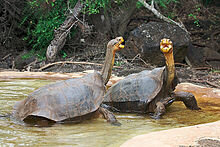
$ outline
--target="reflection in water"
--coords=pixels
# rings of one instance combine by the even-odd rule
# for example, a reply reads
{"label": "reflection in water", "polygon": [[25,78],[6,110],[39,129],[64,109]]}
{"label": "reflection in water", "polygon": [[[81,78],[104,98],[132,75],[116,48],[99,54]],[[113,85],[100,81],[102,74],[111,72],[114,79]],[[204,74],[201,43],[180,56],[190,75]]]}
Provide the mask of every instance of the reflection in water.
{"label": "reflection in water", "polygon": [[[79,124],[56,124],[51,127],[29,127],[22,123],[14,121],[13,118],[0,118],[0,146],[4,145],[9,146],[19,146],[23,145],[38,146],[62,146],[66,145],[88,147],[94,146],[99,147],[113,147],[118,146],[128,139],[134,136],[151,132],[161,130],[204,123],[216,121],[220,119],[220,103],[215,104],[212,100],[208,105],[207,101],[201,101],[198,105],[204,109],[196,111],[187,110],[181,102],[175,102],[168,110],[165,116],[160,120],[152,120],[148,116],[133,114],[116,114],[117,119],[122,123],[122,126],[113,126],[106,122],[106,120],[100,118],[98,119],[85,121]],[[0,81],[0,115],[6,114],[10,113],[15,102],[25,98],[31,92],[40,87],[54,81],[40,80],[14,80],[12,81]]]}

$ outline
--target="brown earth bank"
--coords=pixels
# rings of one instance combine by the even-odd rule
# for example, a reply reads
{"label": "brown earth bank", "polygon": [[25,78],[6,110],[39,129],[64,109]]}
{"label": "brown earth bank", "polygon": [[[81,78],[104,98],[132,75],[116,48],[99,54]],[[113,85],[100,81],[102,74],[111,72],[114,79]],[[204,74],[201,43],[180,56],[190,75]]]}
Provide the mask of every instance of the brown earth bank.
{"label": "brown earth bank", "polygon": [[[220,88],[220,72],[217,70],[212,70],[211,68],[203,67],[196,68],[192,68],[184,64],[177,64],[176,67],[177,76],[178,76],[180,82],[186,82],[193,83],[195,84],[213,88]],[[98,63],[84,62],[70,62],[62,61],[60,62],[56,62],[53,64],[48,64],[40,68],[36,69],[32,69],[31,71],[36,72],[48,72],[65,73],[73,73],[82,72],[88,70],[94,70],[101,71],[102,63],[102,62]],[[132,63],[126,62],[128,61],[123,61],[123,64],[119,66],[114,66],[112,74],[115,76],[119,77],[123,77],[133,73],[136,73],[144,70],[148,70],[152,69],[156,67],[149,64]],[[2,69],[1,67],[0,72],[7,71],[18,71],[20,70],[12,69]],[[22,73],[19,74],[22,75]]]}

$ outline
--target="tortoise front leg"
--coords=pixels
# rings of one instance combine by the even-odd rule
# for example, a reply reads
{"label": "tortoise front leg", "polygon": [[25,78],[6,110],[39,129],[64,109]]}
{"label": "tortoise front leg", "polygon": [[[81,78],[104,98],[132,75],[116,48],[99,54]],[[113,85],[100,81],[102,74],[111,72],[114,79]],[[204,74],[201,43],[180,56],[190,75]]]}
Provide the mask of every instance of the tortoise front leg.
{"label": "tortoise front leg", "polygon": [[100,112],[107,121],[108,122],[109,122],[114,125],[119,126],[121,125],[121,123],[117,121],[117,120],[114,114],[108,110],[102,107],[99,107],[98,111]]}
{"label": "tortoise front leg", "polygon": [[164,114],[166,110],[165,109],[165,105],[161,102],[157,102],[156,105],[156,107],[154,115],[151,116],[151,118],[156,119],[160,119],[163,114]]}
{"label": "tortoise front leg", "polygon": [[167,97],[163,99],[163,100],[156,103],[156,109],[154,111],[154,115],[150,117],[152,118],[155,119],[160,119],[162,115],[164,115],[166,111],[166,107],[167,107],[173,103],[174,101],[175,100],[171,97]]}
{"label": "tortoise front leg", "polygon": [[196,100],[193,94],[189,92],[179,91],[178,92],[174,92],[172,95],[173,98],[174,96],[174,99],[178,101],[182,101],[188,109],[195,110],[199,110],[202,108],[199,108]]}

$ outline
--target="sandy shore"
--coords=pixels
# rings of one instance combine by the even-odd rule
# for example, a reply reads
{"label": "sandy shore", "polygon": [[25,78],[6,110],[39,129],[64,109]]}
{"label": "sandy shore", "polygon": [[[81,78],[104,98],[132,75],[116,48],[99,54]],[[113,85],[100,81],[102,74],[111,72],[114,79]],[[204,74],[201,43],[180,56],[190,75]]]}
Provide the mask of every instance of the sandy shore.
{"label": "sandy shore", "polygon": [[[178,128],[167,130],[157,132],[153,132],[148,134],[142,135],[137,136],[131,139],[124,143],[121,147],[168,147],[191,146],[189,145],[194,146],[199,145],[198,143],[199,139],[201,140],[206,138],[214,141],[209,145],[205,147],[210,147],[216,143],[215,147],[220,146],[220,121],[219,121],[211,123],[198,125],[188,127]],[[203,144],[205,143],[204,141]]]}

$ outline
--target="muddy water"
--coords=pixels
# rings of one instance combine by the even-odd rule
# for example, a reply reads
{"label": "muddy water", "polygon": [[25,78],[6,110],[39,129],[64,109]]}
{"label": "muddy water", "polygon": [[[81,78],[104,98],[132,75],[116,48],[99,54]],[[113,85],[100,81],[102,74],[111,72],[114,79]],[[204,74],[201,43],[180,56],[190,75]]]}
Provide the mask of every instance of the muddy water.
{"label": "muddy water", "polygon": [[[119,127],[110,125],[105,120],[101,118],[84,122],[79,124],[56,124],[51,127],[30,127],[15,121],[11,118],[0,118],[0,146],[66,146],[89,147],[95,146],[98,147],[117,147],[125,141],[130,138],[137,135],[144,134],[155,131],[179,127],[187,126],[220,120],[220,103],[216,103],[212,101],[203,100],[198,104],[204,109],[199,111],[194,111],[188,110],[179,102],[175,102],[168,110],[167,114],[160,120],[152,120],[147,116],[132,114],[116,114],[116,116],[123,125]],[[25,98],[30,93],[36,89],[46,84],[54,82],[55,81],[41,80],[33,80],[22,80],[4,81],[0,81],[0,115],[10,113],[15,102]]]}

